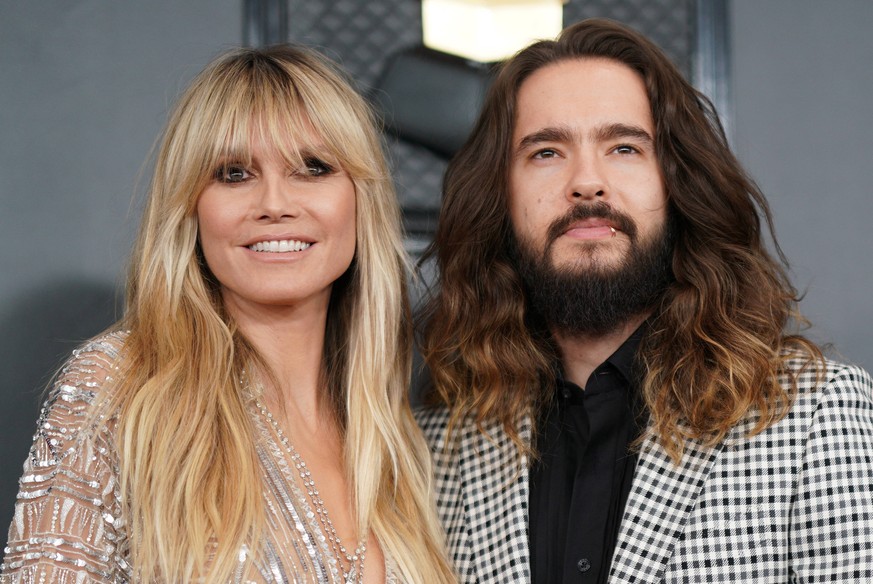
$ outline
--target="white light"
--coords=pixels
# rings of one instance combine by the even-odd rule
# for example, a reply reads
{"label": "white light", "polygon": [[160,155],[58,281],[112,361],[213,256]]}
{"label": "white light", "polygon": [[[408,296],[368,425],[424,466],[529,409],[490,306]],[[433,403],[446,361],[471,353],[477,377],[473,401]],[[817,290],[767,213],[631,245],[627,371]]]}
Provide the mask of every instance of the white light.
{"label": "white light", "polygon": [[422,0],[423,41],[425,45],[435,50],[456,55],[479,62],[491,62],[505,59],[535,40],[552,39],[559,33],[562,27],[563,0]]}

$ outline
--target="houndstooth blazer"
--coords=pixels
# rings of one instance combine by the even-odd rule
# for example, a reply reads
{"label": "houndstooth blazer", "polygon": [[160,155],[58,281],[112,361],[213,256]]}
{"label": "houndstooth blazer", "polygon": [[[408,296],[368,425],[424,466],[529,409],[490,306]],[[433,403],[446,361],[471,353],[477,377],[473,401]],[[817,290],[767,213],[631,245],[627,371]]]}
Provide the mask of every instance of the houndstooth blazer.
{"label": "houndstooth blazer", "polygon": [[[752,414],[738,424],[720,444],[708,448],[697,442],[688,442],[680,465],[675,465],[654,439],[648,438],[642,446],[611,566],[608,584],[701,583],[873,583],[873,381],[863,369],[829,362],[824,379],[819,383],[814,372],[801,373],[797,397],[786,417],[754,437],[746,435],[755,424]],[[519,584],[530,582],[527,530],[528,467],[498,424],[487,426],[488,438],[470,424],[459,428],[454,449],[446,449],[447,409],[422,410],[416,414],[433,452],[438,513],[446,532],[449,550],[462,583]],[[530,440],[530,422],[526,420],[519,429],[524,440]],[[585,518],[573,518],[579,529],[585,529]]]}

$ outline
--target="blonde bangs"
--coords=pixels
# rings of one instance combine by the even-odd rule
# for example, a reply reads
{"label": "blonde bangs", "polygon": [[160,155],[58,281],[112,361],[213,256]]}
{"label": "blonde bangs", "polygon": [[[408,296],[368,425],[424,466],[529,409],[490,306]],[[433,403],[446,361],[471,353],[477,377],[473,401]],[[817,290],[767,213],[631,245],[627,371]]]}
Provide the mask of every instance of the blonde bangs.
{"label": "blonde bangs", "polygon": [[187,198],[185,206],[188,213],[193,213],[197,197],[223,162],[252,163],[252,146],[260,141],[276,149],[291,169],[304,165],[307,156],[316,155],[328,158],[327,162],[338,165],[356,182],[390,180],[381,156],[375,158],[372,152],[381,150],[381,145],[367,129],[376,126],[370,109],[359,95],[350,89],[344,75],[335,69],[323,62],[301,57],[298,63],[283,62],[261,56],[248,58],[245,52],[234,51],[218,61],[199,78],[179,103],[174,135],[167,135],[166,184],[175,184],[174,192]]}
{"label": "blonde bangs", "polygon": [[[312,152],[326,150],[355,182],[389,180],[377,134],[373,130],[378,127],[370,108],[359,94],[350,88],[351,81],[342,73],[327,63],[319,63],[319,68],[302,67],[293,73],[293,86],[300,102],[293,105],[299,110],[308,131],[307,140]],[[279,111],[279,120],[288,119],[288,113]],[[277,139],[276,144],[283,143]],[[329,71],[324,71],[326,65]]]}

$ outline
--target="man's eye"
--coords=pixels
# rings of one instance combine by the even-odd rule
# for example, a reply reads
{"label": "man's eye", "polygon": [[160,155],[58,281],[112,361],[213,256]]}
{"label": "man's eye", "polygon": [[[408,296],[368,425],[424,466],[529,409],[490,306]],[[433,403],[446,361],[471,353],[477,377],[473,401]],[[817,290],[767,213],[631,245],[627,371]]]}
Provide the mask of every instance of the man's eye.
{"label": "man's eye", "polygon": [[246,181],[251,177],[250,173],[242,165],[223,165],[216,170],[214,178],[219,182],[230,183],[237,183]]}
{"label": "man's eye", "polygon": [[318,158],[311,157],[304,160],[304,168],[305,174],[311,177],[320,177],[332,173],[334,170],[332,166]]}
{"label": "man's eye", "polygon": [[638,149],[632,146],[628,145],[620,145],[614,149],[616,153],[623,154],[629,154],[638,153],[639,151]]}
{"label": "man's eye", "polygon": [[533,158],[544,159],[557,157],[557,152],[552,149],[543,149],[534,153]]}

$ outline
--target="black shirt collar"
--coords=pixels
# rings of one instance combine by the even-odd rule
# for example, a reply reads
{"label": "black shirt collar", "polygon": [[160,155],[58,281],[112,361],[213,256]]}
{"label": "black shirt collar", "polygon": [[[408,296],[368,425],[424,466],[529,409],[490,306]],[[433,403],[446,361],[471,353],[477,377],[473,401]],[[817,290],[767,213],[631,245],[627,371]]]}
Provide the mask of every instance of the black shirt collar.
{"label": "black shirt collar", "polygon": [[[611,367],[621,375],[630,387],[637,387],[641,376],[637,366],[637,355],[641,341],[648,327],[648,322],[644,321],[606,360],[593,371],[592,375],[595,375],[605,367]],[[580,390],[577,385],[565,379],[563,374],[563,370],[559,363],[556,363],[556,373],[557,389],[560,395],[563,389]]]}
{"label": "black shirt collar", "polygon": [[637,355],[639,347],[647,325],[644,321],[624,342],[606,361],[614,367],[625,379],[629,383],[636,385],[639,378],[639,371],[637,371]]}

